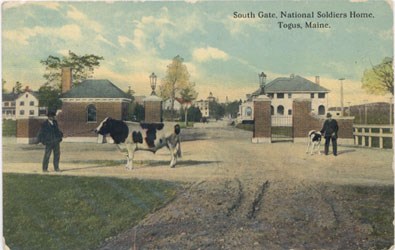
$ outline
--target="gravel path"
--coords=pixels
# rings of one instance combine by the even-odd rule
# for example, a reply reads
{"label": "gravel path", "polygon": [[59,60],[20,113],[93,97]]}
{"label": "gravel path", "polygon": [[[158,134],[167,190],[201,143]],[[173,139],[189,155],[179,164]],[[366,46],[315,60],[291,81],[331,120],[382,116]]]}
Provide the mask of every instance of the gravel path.
{"label": "gravel path", "polygon": [[[305,154],[306,144],[296,143],[251,144],[251,133],[228,127],[208,127],[204,128],[187,129],[183,131],[183,156],[176,168],[169,169],[169,154],[164,149],[155,155],[148,152],[139,152],[135,154],[136,168],[132,171],[126,171],[123,166],[123,155],[117,152],[113,145],[62,143],[61,167],[65,175],[117,176],[123,178],[139,178],[162,179],[187,183],[187,187],[173,202],[151,215],[129,230],[106,241],[100,249],[280,249],[368,249],[383,240],[382,244],[391,247],[391,239],[374,239],[372,224],[355,219],[352,204],[342,192],[350,185],[366,187],[393,186],[392,151],[340,146],[338,156],[311,155]],[[39,173],[43,147],[35,145],[16,145],[10,138],[3,142],[3,172]]]}

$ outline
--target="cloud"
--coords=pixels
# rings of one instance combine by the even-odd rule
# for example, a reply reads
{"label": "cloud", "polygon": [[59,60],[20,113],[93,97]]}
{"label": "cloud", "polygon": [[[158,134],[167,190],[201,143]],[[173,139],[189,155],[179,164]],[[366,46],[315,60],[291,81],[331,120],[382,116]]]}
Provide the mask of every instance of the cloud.
{"label": "cloud", "polygon": [[95,40],[97,40],[105,43],[106,44],[107,44],[113,47],[117,47],[117,46],[105,38],[100,34],[96,36]]}
{"label": "cloud", "polygon": [[64,40],[79,40],[81,37],[81,31],[79,25],[70,24],[72,25],[65,25],[59,28],[50,28],[46,27],[36,26],[32,28],[24,28],[12,30],[5,30],[3,33],[4,38],[14,42],[14,43],[18,43],[22,45],[29,45],[29,39],[38,36],[54,37],[58,37]]}
{"label": "cloud", "polygon": [[57,2],[36,2],[18,1],[7,1],[9,2],[4,2],[4,4],[2,6],[4,10],[22,6],[23,5],[29,4],[30,5],[35,5],[50,9],[55,10],[59,10],[60,4]]}
{"label": "cloud", "polygon": [[85,27],[87,29],[91,29],[98,33],[102,33],[103,29],[102,25],[99,23],[95,21],[89,19],[83,12],[79,11],[76,7],[69,5],[69,8],[71,8],[67,11],[66,16],[72,20],[78,21],[77,22],[78,24]]}
{"label": "cloud", "polygon": [[125,36],[118,36],[118,42],[122,47],[126,47],[128,43],[131,43],[132,45],[133,41],[132,40]]}
{"label": "cloud", "polygon": [[194,50],[193,53],[193,59],[199,62],[203,62],[211,60],[220,60],[227,61],[229,58],[228,54],[225,52],[219,49],[210,47],[205,47],[207,48],[199,48]]}

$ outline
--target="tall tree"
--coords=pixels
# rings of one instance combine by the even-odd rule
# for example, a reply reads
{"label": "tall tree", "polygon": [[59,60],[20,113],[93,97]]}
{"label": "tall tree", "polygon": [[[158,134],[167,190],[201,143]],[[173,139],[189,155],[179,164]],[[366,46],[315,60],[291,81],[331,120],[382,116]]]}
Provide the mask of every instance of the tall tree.
{"label": "tall tree", "polygon": [[167,66],[167,70],[166,75],[159,87],[160,91],[160,96],[164,99],[171,99],[171,119],[174,120],[174,101],[176,97],[180,97],[180,92],[184,89],[190,85],[189,79],[190,75],[185,64],[183,62],[183,58],[178,55],[172,59],[172,63]]}
{"label": "tall tree", "polygon": [[394,89],[393,82],[394,84],[393,69],[393,58],[387,57],[379,64],[374,66],[370,69],[365,70],[362,80],[362,88],[366,90],[369,93],[378,95],[382,95],[388,93],[394,94]]}
{"label": "tall tree", "polygon": [[190,83],[190,84],[180,91],[180,95],[183,103],[184,104],[185,114],[185,124],[187,127],[188,123],[188,109],[191,105],[192,101],[196,99],[198,95],[198,93],[194,90],[195,85],[194,83]]}
{"label": "tall tree", "polygon": [[70,50],[68,55],[61,58],[54,56],[50,55],[47,59],[39,61],[46,67],[46,71],[43,77],[48,81],[46,82],[50,84],[55,87],[60,88],[61,84],[61,68],[68,67],[72,68],[73,80],[73,85],[78,85],[82,81],[93,76],[94,69],[100,66],[100,60],[104,59],[103,57],[94,55],[93,54],[80,56],[76,54],[71,51]]}

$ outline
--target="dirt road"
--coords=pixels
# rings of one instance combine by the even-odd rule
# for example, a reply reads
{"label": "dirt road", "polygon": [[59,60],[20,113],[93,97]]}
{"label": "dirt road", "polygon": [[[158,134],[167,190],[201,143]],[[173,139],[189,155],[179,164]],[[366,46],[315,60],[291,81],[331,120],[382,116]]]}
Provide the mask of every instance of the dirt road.
{"label": "dirt road", "polygon": [[[122,155],[114,151],[113,145],[102,145],[63,143],[62,164],[63,174],[78,175],[97,175],[116,176],[124,178],[140,178],[163,179],[188,183],[188,187],[172,202],[165,207],[149,216],[137,226],[120,235],[107,240],[100,249],[187,249],[387,249],[392,245],[391,230],[392,221],[382,221],[364,217],[372,211],[387,213],[392,213],[393,195],[392,151],[339,146],[339,156],[309,155],[305,153],[306,144],[298,143],[251,144],[251,133],[228,127],[213,127],[183,130],[183,157],[175,169],[168,168],[169,158],[167,151],[158,152],[155,156],[147,152],[136,152],[136,168],[132,171],[126,171],[122,165]],[[21,156],[15,148],[21,147],[10,143],[3,147],[4,152],[15,152],[4,156],[3,172],[40,172],[39,164],[42,152],[35,146],[25,145],[24,149],[32,152],[28,161],[20,162]],[[388,228],[383,233],[378,227]],[[368,208],[363,207],[364,202],[369,204]],[[383,196],[386,192],[390,195]]]}

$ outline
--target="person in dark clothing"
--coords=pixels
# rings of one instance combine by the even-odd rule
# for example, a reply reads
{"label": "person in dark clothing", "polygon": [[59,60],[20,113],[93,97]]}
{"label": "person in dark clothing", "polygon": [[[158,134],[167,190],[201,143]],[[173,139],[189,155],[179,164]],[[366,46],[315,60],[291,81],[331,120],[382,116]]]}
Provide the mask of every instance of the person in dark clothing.
{"label": "person in dark clothing", "polygon": [[38,143],[42,142],[41,143],[45,145],[45,151],[42,164],[42,168],[43,172],[48,172],[48,167],[49,159],[53,150],[54,155],[53,160],[54,169],[56,172],[60,172],[59,166],[60,154],[60,143],[63,137],[63,133],[59,129],[57,121],[55,120],[56,112],[50,110],[47,115],[49,119],[42,123],[40,131],[38,135]]}
{"label": "person in dark clothing", "polygon": [[333,153],[334,156],[337,156],[337,142],[338,124],[336,120],[332,119],[332,115],[328,112],[326,116],[327,117],[320,132],[324,136],[325,140],[325,155],[328,155],[330,141],[332,141]]}

